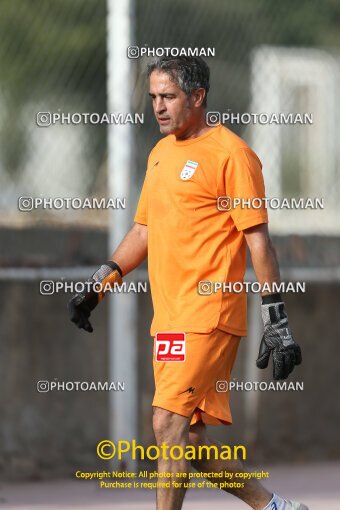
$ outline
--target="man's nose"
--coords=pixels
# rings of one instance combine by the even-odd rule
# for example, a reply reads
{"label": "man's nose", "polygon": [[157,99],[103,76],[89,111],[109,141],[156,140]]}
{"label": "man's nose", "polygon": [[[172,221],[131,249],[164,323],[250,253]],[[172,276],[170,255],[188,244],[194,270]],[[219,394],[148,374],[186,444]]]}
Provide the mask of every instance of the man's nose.
{"label": "man's nose", "polygon": [[165,111],[166,110],[164,100],[161,98],[156,98],[154,106],[155,110],[155,113],[159,114]]}

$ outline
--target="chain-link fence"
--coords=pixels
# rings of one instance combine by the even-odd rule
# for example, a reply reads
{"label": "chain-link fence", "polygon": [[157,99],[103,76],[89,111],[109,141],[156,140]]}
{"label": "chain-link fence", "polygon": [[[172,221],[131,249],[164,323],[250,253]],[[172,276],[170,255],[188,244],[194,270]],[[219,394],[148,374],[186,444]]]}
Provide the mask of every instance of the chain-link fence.
{"label": "chain-link fence", "polygon": [[[54,210],[48,206],[30,211],[31,204],[29,200],[18,203],[19,197],[35,197],[39,198],[105,196],[106,182],[106,130],[104,125],[78,124],[67,124],[68,114],[91,112],[101,114],[106,111],[106,2],[94,0],[69,2],[63,0],[56,2],[35,0],[29,3],[6,0],[0,6],[0,20],[2,39],[0,54],[1,77],[0,82],[0,193],[1,221],[3,225],[27,226],[75,221],[89,225],[98,217],[85,208],[81,211]],[[65,123],[52,124],[54,114],[65,114]],[[97,218],[100,225],[104,220]]]}
{"label": "chain-link fence", "polygon": [[[279,190],[281,196],[315,196],[319,193],[325,199],[324,208],[332,208],[326,231],[333,234],[337,229],[336,222],[332,221],[339,183],[339,145],[336,136],[335,118],[339,107],[336,95],[337,61],[333,57],[340,45],[336,24],[338,5],[331,0],[322,3],[315,1],[287,2],[278,5],[275,0],[243,1],[216,1],[209,5],[201,0],[172,1],[164,0],[158,2],[146,1],[135,3],[135,43],[140,47],[202,47],[215,49],[215,56],[207,58],[211,71],[212,83],[207,109],[235,115],[226,125],[248,140],[258,152],[263,161],[268,193],[272,196]],[[0,191],[1,224],[17,226],[55,225],[71,223],[107,228],[107,211],[73,203],[73,207],[40,207],[28,213],[29,203],[18,204],[19,197],[69,198],[74,197],[107,198],[107,178],[106,151],[107,123],[101,117],[106,111],[106,0],[49,1],[35,0],[28,4],[18,1],[4,0],[1,5],[0,96]],[[144,114],[144,122],[134,125],[137,179],[131,185],[139,189],[144,173],[148,152],[160,136],[151,109],[145,72],[147,57],[134,60],[134,113]],[[249,122],[243,114],[276,113],[305,112],[313,114],[313,125],[280,126]],[[324,231],[326,213],[316,214],[308,210],[310,220],[294,220],[301,212],[287,211],[285,233],[302,230],[302,222],[306,231]],[[274,229],[280,232],[282,214],[272,211]]]}

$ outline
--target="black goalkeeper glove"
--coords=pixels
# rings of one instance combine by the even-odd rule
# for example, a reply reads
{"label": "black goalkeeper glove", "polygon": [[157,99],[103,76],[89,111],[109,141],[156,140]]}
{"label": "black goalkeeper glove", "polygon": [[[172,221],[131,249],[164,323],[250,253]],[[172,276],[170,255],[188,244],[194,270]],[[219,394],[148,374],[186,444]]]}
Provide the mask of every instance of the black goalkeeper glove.
{"label": "black goalkeeper glove", "polygon": [[279,294],[275,294],[262,297],[262,303],[261,308],[264,327],[264,334],[261,341],[258,357],[256,363],[258,368],[262,369],[267,368],[271,352],[273,357],[273,377],[275,380],[286,379],[293,370],[295,365],[301,364],[302,360],[301,351],[299,346],[294,340],[288,325],[288,318],[284,304]]}
{"label": "black goalkeeper glove", "polygon": [[75,323],[78,327],[83,329],[89,332],[93,332],[93,328],[91,324],[88,320],[92,311],[103,298],[106,292],[116,284],[121,285],[122,283],[122,272],[119,266],[114,262],[108,261],[98,269],[86,283],[86,289],[82,292],[75,294],[69,302],[68,307],[71,321]]}

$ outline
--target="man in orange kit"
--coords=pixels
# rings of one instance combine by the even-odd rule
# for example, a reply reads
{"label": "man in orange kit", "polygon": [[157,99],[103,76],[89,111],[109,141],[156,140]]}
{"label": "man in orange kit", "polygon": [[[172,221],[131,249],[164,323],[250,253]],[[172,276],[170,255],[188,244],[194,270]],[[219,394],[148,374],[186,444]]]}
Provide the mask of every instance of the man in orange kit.
{"label": "man in orange kit", "polygon": [[[135,217],[135,223],[112,256],[112,260],[103,265],[92,277],[91,281],[112,285],[136,267],[147,257],[154,313],[150,334],[155,337],[154,364],[155,386],[153,427],[158,445],[181,446],[220,445],[207,436],[205,424],[230,424],[232,420],[229,405],[229,393],[216,391],[216,381],[229,381],[241,337],[247,334],[245,292],[223,292],[223,283],[243,282],[246,265],[246,246],[249,250],[259,285],[279,283],[280,277],[275,252],[268,233],[266,208],[234,206],[226,207],[226,195],[233,205],[237,199],[263,199],[265,195],[261,164],[256,155],[243,140],[221,125],[211,127],[206,124],[206,107],[209,88],[209,67],[200,57],[161,57],[149,65],[150,91],[154,112],[163,137],[150,152],[146,175]],[[283,301],[279,293],[263,292],[261,308],[264,325],[264,332],[257,361],[258,368],[266,368],[272,353],[274,379],[286,379],[296,364],[301,364],[301,353],[291,334]],[[225,488],[256,510],[308,510],[305,505],[287,500],[267,491],[255,478],[245,480],[243,488]],[[86,331],[93,331],[88,316],[105,294],[93,291],[73,296],[69,306],[71,320]],[[211,460],[207,457],[191,462],[198,471],[207,473],[246,471],[240,461]],[[181,508],[185,494],[185,488],[158,488],[157,493],[157,509],[162,510],[177,510]],[[158,472],[189,473],[191,463],[184,458],[178,460],[159,458]]]}

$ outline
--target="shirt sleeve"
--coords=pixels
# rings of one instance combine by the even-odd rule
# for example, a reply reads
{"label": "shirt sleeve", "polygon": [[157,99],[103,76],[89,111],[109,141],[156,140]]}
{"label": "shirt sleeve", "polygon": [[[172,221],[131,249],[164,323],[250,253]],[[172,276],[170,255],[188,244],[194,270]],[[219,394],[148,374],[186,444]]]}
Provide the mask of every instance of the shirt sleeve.
{"label": "shirt sleeve", "polygon": [[225,172],[225,188],[226,196],[231,198],[231,208],[230,213],[237,230],[243,230],[262,223],[268,223],[268,216],[265,201],[265,189],[262,171],[262,166],[260,161],[254,152],[249,148],[240,148],[231,153],[228,160]]}
{"label": "shirt sleeve", "polygon": [[134,219],[135,222],[146,225],[148,224],[148,172],[149,168],[152,163],[152,157],[154,149],[153,148],[149,155],[147,168],[146,173],[144,180],[137,207]]}
{"label": "shirt sleeve", "polygon": [[147,174],[146,174],[140,195],[135,215],[134,220],[137,223],[147,225],[148,221],[147,220],[147,187]]}

